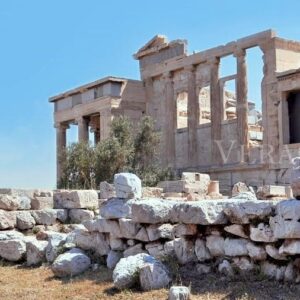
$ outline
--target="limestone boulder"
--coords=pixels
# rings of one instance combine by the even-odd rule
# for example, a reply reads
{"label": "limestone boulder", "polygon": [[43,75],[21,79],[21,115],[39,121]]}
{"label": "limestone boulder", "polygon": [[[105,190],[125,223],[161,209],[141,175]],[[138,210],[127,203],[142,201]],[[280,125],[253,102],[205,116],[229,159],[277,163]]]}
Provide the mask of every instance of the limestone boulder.
{"label": "limestone boulder", "polygon": [[97,208],[99,204],[97,191],[93,190],[66,190],[64,191],[59,191],[54,193],[54,207],[59,209],[63,209],[88,208]]}
{"label": "limestone boulder", "polygon": [[195,253],[199,261],[202,262],[211,259],[212,257],[206,245],[205,241],[199,238],[198,238],[195,243]]}
{"label": "limestone boulder", "polygon": [[206,246],[208,249],[211,255],[214,257],[224,256],[225,255],[225,251],[224,247],[225,241],[223,237],[215,235],[211,235],[206,238]]}
{"label": "limestone boulder", "polygon": [[255,194],[256,193],[248,192],[242,192],[236,195],[231,198],[232,199],[240,200],[253,201],[257,200],[257,198]]}
{"label": "limestone boulder", "polygon": [[192,236],[197,234],[197,225],[193,224],[176,224],[173,229],[174,236],[177,237],[188,236]]}
{"label": "limestone boulder", "polygon": [[101,182],[100,183],[100,199],[108,199],[116,197],[116,191],[114,185],[109,183],[105,181]]}
{"label": "limestone boulder", "polygon": [[47,261],[51,263],[55,260],[57,256],[63,252],[63,246],[66,240],[67,235],[63,235],[59,234],[61,235],[54,235],[50,237],[47,245],[45,254],[46,258]]}
{"label": "limestone boulder", "polygon": [[174,240],[169,241],[165,242],[164,247],[164,251],[165,255],[172,256],[176,255],[175,254],[175,251]]}
{"label": "limestone boulder", "polygon": [[137,243],[139,244],[136,244],[126,249],[123,253],[124,257],[134,256],[138,254],[145,253],[147,252],[143,249],[143,244],[141,243]]}
{"label": "limestone boulder", "polygon": [[31,214],[32,216],[35,220],[36,224],[41,225],[51,225],[55,224],[58,220],[62,222],[64,222],[66,221],[68,217],[68,213],[66,209],[45,209],[43,210],[39,210],[31,211]]}
{"label": "limestone boulder", "polygon": [[296,200],[285,200],[287,201],[282,201],[277,204],[276,209],[276,215],[270,218],[270,226],[273,232],[274,238],[279,239],[289,239],[300,238],[300,222],[298,221],[300,218],[300,202]]}
{"label": "limestone boulder", "polygon": [[119,198],[111,198],[101,204],[100,209],[100,216],[106,219],[130,218],[131,216],[131,212],[132,200],[123,199]]}
{"label": "limestone boulder", "polygon": [[113,220],[105,219],[101,217],[97,217],[96,219],[83,222],[83,224],[87,229],[89,232],[93,232],[110,233],[112,236],[117,237],[122,237],[120,229],[119,223],[117,220]]}
{"label": "limestone boulder", "polygon": [[125,250],[126,247],[124,241],[122,239],[114,237],[115,236],[109,235],[109,245],[112,250],[119,251]]}
{"label": "limestone boulder", "polygon": [[190,290],[188,287],[182,286],[172,286],[169,291],[168,300],[189,300],[190,298]]}
{"label": "limestone boulder", "polygon": [[277,248],[273,245],[266,245],[265,248],[267,254],[272,258],[276,260],[280,260],[285,261],[288,259],[285,255],[279,253],[279,249]]}
{"label": "limestone boulder", "polygon": [[233,235],[237,236],[248,239],[248,235],[245,232],[245,227],[244,229],[243,225],[235,224],[231,224],[233,225],[225,226],[224,229],[225,231],[232,234]]}
{"label": "limestone boulder", "polygon": [[134,239],[141,228],[142,226],[139,224],[132,221],[131,219],[122,218],[120,219],[119,220],[119,224],[121,233],[121,237],[124,238],[130,239]]}
{"label": "limestone boulder", "polygon": [[25,196],[16,196],[4,194],[0,194],[0,209],[11,211],[16,210],[29,210],[31,207],[31,201],[29,197],[24,195]]}
{"label": "limestone boulder", "polygon": [[164,264],[159,261],[155,261],[154,263],[148,263],[143,266],[140,270],[139,277],[140,283],[142,290],[146,291],[159,289],[164,288],[171,282],[171,278],[167,269]]}
{"label": "limestone boulder", "polygon": [[145,253],[141,253],[136,255],[123,258],[119,261],[115,268],[113,272],[113,282],[115,287],[119,289],[124,289],[129,288],[135,285],[139,278],[139,273],[141,269],[144,265],[149,263],[153,264],[156,262],[155,258]]}
{"label": "limestone boulder", "polygon": [[48,243],[47,241],[46,241],[33,240],[26,243],[26,262],[27,266],[35,266],[41,264],[41,263],[46,261],[46,250]]}
{"label": "limestone boulder", "polygon": [[77,230],[75,234],[74,241],[75,245],[79,248],[83,249],[84,250],[93,250],[97,255],[102,256],[106,255],[110,252],[109,242],[108,242],[103,234],[98,232],[89,232],[85,230]]}
{"label": "limestone boulder", "polygon": [[163,223],[168,223],[170,219],[172,211],[174,208],[175,203],[174,201],[152,198],[154,199],[149,199],[143,200],[133,201],[131,206],[132,212],[132,220],[137,223],[146,223],[150,224]]}
{"label": "limestone boulder", "polygon": [[70,209],[69,214],[70,222],[76,224],[80,224],[84,222],[84,221],[91,220],[94,218],[94,213],[92,210],[80,209]]}
{"label": "limestone boulder", "polygon": [[15,227],[17,222],[16,219],[16,214],[15,212],[11,212],[3,210],[0,210],[0,230],[11,229]]}
{"label": "limestone boulder", "polygon": [[0,193],[0,209],[7,210],[18,210],[19,208],[19,203],[18,198],[17,196],[13,196],[4,194],[2,196]]}
{"label": "limestone boulder", "polygon": [[145,228],[146,227],[141,227],[137,234],[136,235],[135,239],[141,241],[145,242],[149,242],[149,239],[148,234]]}
{"label": "limestone boulder", "polygon": [[252,187],[248,187],[245,183],[241,182],[236,182],[238,183],[234,184],[232,191],[232,197],[238,196],[238,195],[242,193],[249,192],[255,195],[255,193]]}
{"label": "limestone boulder", "polygon": [[65,253],[58,256],[52,265],[51,268],[55,276],[60,277],[70,276],[74,276],[84,272],[85,271],[91,266],[91,261],[89,257],[81,250],[77,248],[74,248],[69,251],[65,252]]}
{"label": "limestone boulder", "polygon": [[234,239],[226,238],[224,243],[224,247],[225,255],[234,257],[235,256],[246,256],[248,255],[248,251],[247,247],[248,241],[244,239]]}
{"label": "limestone boulder", "polygon": [[224,210],[225,215],[226,215],[231,223],[236,224],[248,224],[254,220],[261,220],[267,217],[271,216],[275,208],[276,203],[272,201],[246,201],[242,200],[235,203],[229,203],[227,207]]}
{"label": "limestone boulder", "polygon": [[107,267],[110,269],[114,269],[117,264],[120,260],[122,257],[123,259],[123,253],[119,251],[116,251],[112,250],[108,253],[106,263],[107,263]]}
{"label": "limestone boulder", "polygon": [[151,225],[146,227],[147,233],[150,241],[155,241],[161,239],[173,239],[174,237],[173,231],[174,227],[173,225],[169,224],[163,224],[159,225],[153,224]]}
{"label": "limestone boulder", "polygon": [[227,207],[228,203],[227,201],[210,200],[205,201],[189,202],[177,202],[173,205],[173,209],[171,210],[171,214],[170,219],[171,223],[199,224],[204,225],[208,225],[225,224],[227,223],[227,219],[224,213],[224,209]]}
{"label": "limestone boulder", "polygon": [[154,243],[149,243],[145,245],[146,251],[152,256],[158,259],[160,259],[166,255],[163,244],[159,242],[152,242]]}
{"label": "limestone boulder", "polygon": [[178,238],[174,239],[174,249],[177,259],[180,264],[185,264],[191,262],[197,261],[197,258],[195,252],[195,247],[193,241],[189,240],[185,238]]}
{"label": "limestone boulder", "polygon": [[119,198],[127,199],[140,198],[142,197],[142,186],[141,181],[135,174],[129,173],[119,173],[114,175],[114,184],[116,191],[116,196]]}
{"label": "limestone boulder", "polygon": [[24,237],[24,234],[23,234],[20,232],[13,230],[6,230],[4,231],[0,231],[0,241],[14,239],[21,239],[21,241]]}
{"label": "limestone boulder", "polygon": [[277,240],[274,236],[273,232],[269,225],[263,223],[259,223],[257,226],[257,227],[250,225],[250,238],[252,241],[261,242],[274,242]]}
{"label": "limestone boulder", "polygon": [[31,199],[31,208],[32,210],[36,210],[53,209],[54,207],[54,203],[53,196],[46,196],[42,197],[36,196],[35,197]]}
{"label": "limestone boulder", "polygon": [[295,255],[300,254],[300,240],[285,240],[284,242],[279,249],[279,254],[282,255]]}
{"label": "limestone boulder", "polygon": [[248,252],[248,254],[253,260],[257,261],[261,261],[266,259],[267,258],[267,254],[264,248],[264,247],[256,245],[250,242],[246,245]]}
{"label": "limestone boulder", "polygon": [[143,187],[142,190],[142,198],[161,198],[163,193],[163,189],[158,187]]}
{"label": "limestone boulder", "polygon": [[18,211],[17,213],[16,211],[17,224],[17,228],[20,230],[25,230],[33,228],[35,225],[36,224],[35,219],[34,219],[29,211]]}
{"label": "limestone boulder", "polygon": [[21,260],[25,257],[26,249],[26,243],[22,240],[18,238],[18,239],[1,240],[0,243],[0,257],[8,261],[16,262]]}
{"label": "limestone boulder", "polygon": [[257,197],[260,199],[287,199],[287,187],[285,186],[268,185],[264,185],[264,186],[259,187],[257,191]]}

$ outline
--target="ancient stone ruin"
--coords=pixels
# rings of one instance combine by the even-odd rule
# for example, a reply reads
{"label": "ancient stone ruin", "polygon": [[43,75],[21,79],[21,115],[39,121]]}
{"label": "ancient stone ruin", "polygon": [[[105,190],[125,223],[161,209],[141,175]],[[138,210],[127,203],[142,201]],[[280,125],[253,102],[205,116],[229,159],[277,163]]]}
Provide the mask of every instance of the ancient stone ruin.
{"label": "ancient stone ruin", "polygon": [[[105,261],[108,268],[113,270],[113,283],[119,289],[130,288],[139,284],[143,290],[159,289],[170,286],[174,278],[168,264],[170,260],[180,265],[191,264],[201,275],[215,272],[230,277],[240,274],[250,274],[259,271],[270,279],[288,282],[300,282],[299,256],[300,252],[300,202],[295,199],[282,200],[288,196],[278,195],[265,200],[258,200],[256,195],[261,195],[261,191],[255,192],[253,188],[241,183],[234,185],[231,197],[220,195],[217,189],[218,185],[205,174],[185,172],[179,181],[160,183],[158,188],[143,188],[140,180],[136,175],[128,173],[115,174],[114,184],[102,183],[102,193],[92,190],[54,190],[56,191],[2,189],[0,196],[0,257],[8,261],[19,263],[25,261],[27,266],[36,266],[47,262],[56,277],[74,276],[94,267],[99,258]],[[170,291],[170,299],[175,299],[181,293],[189,295],[189,288],[173,286]],[[201,200],[189,200],[189,193],[196,194]],[[259,190],[271,191],[277,187],[265,186]],[[297,193],[300,179],[296,178],[294,184]],[[108,199],[100,199],[108,192],[112,194]],[[298,159],[294,161],[296,169]]]}
{"label": "ancient stone ruin", "polygon": [[[206,50],[189,54],[187,50],[187,41],[183,40],[168,41],[165,36],[157,35],[135,53],[134,58],[139,61],[141,80],[137,80],[115,77],[107,77],[60,94],[49,99],[54,105],[54,120],[57,133],[57,156],[66,145],[66,132],[70,125],[78,125],[78,141],[88,141],[89,131],[93,132],[95,142],[108,137],[111,120],[119,115],[126,115],[135,123],[144,115],[149,115],[156,121],[156,128],[161,134],[161,165],[170,167],[180,173],[184,171],[193,171],[209,174],[212,179],[220,182],[220,191],[225,192],[231,190],[234,184],[240,181],[257,188],[263,185],[290,185],[291,158],[299,156],[300,146],[299,124],[300,56],[300,43],[278,37],[273,30],[268,30]],[[248,92],[249,86],[247,73],[251,66],[247,61],[248,55],[253,48],[262,54],[257,58],[262,64],[262,81],[255,89],[261,92],[261,99],[249,99]],[[227,57],[232,59],[233,74],[223,76],[220,70]],[[235,89],[230,91],[225,85],[230,82],[234,83]],[[60,179],[60,165],[58,159],[56,176]],[[255,100],[261,100],[261,107],[255,107]]]}

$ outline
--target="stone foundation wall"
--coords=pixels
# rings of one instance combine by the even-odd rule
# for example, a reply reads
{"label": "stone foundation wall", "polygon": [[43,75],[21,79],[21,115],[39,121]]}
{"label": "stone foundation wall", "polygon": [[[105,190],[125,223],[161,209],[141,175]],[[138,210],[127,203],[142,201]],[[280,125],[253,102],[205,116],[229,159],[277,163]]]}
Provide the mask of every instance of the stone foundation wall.
{"label": "stone foundation wall", "polygon": [[112,198],[101,205],[99,218],[84,222],[85,229],[77,230],[74,236],[74,242],[76,246],[84,250],[92,250],[100,256],[106,257],[108,266],[114,267],[119,259],[141,253],[147,253],[156,258],[163,260],[168,257],[180,264],[195,263],[200,272],[209,272],[214,270],[231,275],[236,272],[261,272],[266,276],[279,280],[300,282],[299,258],[300,250],[300,202],[296,200],[277,201],[221,200],[211,200],[191,202],[174,201],[158,199],[128,200]]}
{"label": "stone foundation wall", "polygon": [[79,224],[84,221],[93,219],[98,213],[98,209],[99,203],[97,191],[61,191],[41,190],[0,189],[0,230],[17,229],[21,231],[37,231],[61,224]]}

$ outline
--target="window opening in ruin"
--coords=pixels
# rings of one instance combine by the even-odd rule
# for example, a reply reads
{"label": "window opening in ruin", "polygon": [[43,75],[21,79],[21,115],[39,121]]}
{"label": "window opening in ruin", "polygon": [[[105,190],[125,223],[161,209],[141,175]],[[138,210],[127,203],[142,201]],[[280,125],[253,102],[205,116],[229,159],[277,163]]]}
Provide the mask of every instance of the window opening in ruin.
{"label": "window opening in ruin", "polygon": [[228,55],[230,56],[223,57],[221,58],[220,65],[220,78],[225,77],[236,74],[236,58],[232,55]]}
{"label": "window opening in ruin", "polygon": [[287,102],[288,100],[288,106],[289,126],[289,136],[290,144],[299,143],[300,143],[300,120],[299,116],[300,112],[300,92],[292,92],[288,97]]}
{"label": "window opening in ruin", "polygon": [[236,80],[235,79],[224,82],[223,91],[223,95],[224,115],[224,120],[230,120],[235,119],[237,118],[236,109]]}
{"label": "window opening in ruin", "polygon": [[199,100],[199,124],[202,124],[211,123],[211,116],[210,97],[210,86],[207,86],[202,88],[201,87],[198,98]]}
{"label": "window opening in ruin", "polygon": [[262,56],[263,54],[259,47],[255,47],[246,50],[247,77],[248,87],[248,115],[249,137],[250,141],[253,146],[258,144],[259,146],[262,142],[263,138],[263,131],[262,108],[262,102],[261,85],[263,77],[263,61]]}
{"label": "window opening in ruin", "polygon": [[67,137],[66,135],[67,144],[70,145],[73,143],[77,143],[78,141],[78,130],[77,125],[70,123],[66,133]]}
{"label": "window opening in ruin", "polygon": [[186,92],[182,92],[178,93],[176,103],[178,104],[176,105],[177,111],[177,129],[183,128],[187,128],[188,124],[188,93]]}

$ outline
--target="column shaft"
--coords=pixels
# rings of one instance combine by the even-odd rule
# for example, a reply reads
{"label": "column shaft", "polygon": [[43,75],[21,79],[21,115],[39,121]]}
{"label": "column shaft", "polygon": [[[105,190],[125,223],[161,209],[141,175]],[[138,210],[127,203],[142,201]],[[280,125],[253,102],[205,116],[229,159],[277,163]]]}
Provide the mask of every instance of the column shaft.
{"label": "column shaft", "polygon": [[197,166],[198,151],[197,150],[197,129],[199,121],[199,100],[197,96],[196,89],[196,79],[195,70],[194,66],[189,66],[191,67],[186,68],[188,79],[188,153],[189,167],[193,167]]}
{"label": "column shaft", "polygon": [[211,120],[211,146],[212,152],[211,159],[211,163],[217,165],[222,164],[221,159],[220,150],[218,144],[222,139],[222,131],[221,133],[222,125],[222,117],[223,119],[222,112],[223,110],[221,105],[224,105],[221,103],[220,96],[219,71],[219,65],[220,60],[216,57],[210,61],[211,66],[210,75],[210,98]]}
{"label": "column shaft", "polygon": [[237,78],[236,82],[237,110],[237,127],[238,143],[240,147],[241,151],[241,162],[249,162],[249,146],[248,123],[248,106],[247,95],[248,91],[247,86],[247,75],[246,56],[245,58],[246,52],[242,49],[238,49],[235,54],[237,61]]}
{"label": "column shaft", "polygon": [[100,110],[100,140],[102,140],[107,138],[110,136],[111,124],[112,118],[112,114],[110,109]]}
{"label": "column shaft", "polygon": [[168,167],[175,167],[176,163],[176,143],[175,136],[177,131],[176,116],[176,105],[174,97],[174,89],[172,75],[169,71],[168,73],[164,75],[165,84],[166,110],[165,128],[166,148],[166,153],[167,163]]}
{"label": "column shaft", "polygon": [[77,119],[78,125],[78,140],[80,143],[83,142],[87,142],[89,141],[89,137],[88,124],[89,124],[87,119],[83,117],[79,117],[81,118]]}
{"label": "column shaft", "polygon": [[68,127],[68,125],[62,124],[60,123],[55,125],[56,129],[56,151],[57,171],[57,188],[59,185],[61,180],[62,172],[62,161],[63,157],[62,156],[63,152],[66,147],[66,131]]}

